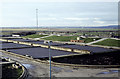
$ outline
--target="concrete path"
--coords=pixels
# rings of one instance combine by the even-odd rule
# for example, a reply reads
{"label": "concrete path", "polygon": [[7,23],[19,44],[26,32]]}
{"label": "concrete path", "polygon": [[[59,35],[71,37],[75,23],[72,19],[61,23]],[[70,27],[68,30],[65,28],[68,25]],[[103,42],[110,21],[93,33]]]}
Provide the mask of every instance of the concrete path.
{"label": "concrete path", "polygon": [[50,35],[46,36],[37,38],[33,38],[36,40],[40,40],[38,39],[49,37],[54,35]]}
{"label": "concrete path", "polygon": [[49,37],[54,35],[49,35],[47,36],[41,37],[39,38],[44,38]]}
{"label": "concrete path", "polygon": [[92,45],[90,44],[96,43],[102,41],[106,39],[109,39],[107,38],[103,38],[99,40],[98,40],[88,43],[86,44],[88,45]]}
{"label": "concrete path", "polygon": [[109,38],[111,39],[120,40],[120,39],[116,38]]}

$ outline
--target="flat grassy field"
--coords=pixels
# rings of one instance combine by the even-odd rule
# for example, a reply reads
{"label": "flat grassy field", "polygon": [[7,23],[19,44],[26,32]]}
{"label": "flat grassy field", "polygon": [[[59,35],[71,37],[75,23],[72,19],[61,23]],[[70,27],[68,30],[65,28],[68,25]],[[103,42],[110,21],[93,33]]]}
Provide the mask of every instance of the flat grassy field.
{"label": "flat grassy field", "polygon": [[102,38],[85,38],[84,41],[84,43],[87,43],[95,41],[100,39]]}
{"label": "flat grassy field", "polygon": [[43,39],[47,40],[60,41],[66,41],[67,42],[71,40],[76,40],[78,36],[51,36]]}
{"label": "flat grassy field", "polygon": [[38,38],[43,37],[48,35],[42,35],[34,34],[32,35],[23,36],[23,38]]}
{"label": "flat grassy field", "polygon": [[106,39],[106,40],[99,42],[93,44],[96,45],[100,45],[109,46],[113,46],[120,47],[120,40],[110,39]]}

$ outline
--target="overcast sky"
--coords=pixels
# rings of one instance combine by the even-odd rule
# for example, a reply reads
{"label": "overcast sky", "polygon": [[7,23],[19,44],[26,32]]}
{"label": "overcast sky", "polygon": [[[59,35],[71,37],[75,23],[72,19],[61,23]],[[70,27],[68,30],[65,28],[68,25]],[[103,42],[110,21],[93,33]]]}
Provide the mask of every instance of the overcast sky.
{"label": "overcast sky", "polygon": [[120,0],[0,0],[2,2],[118,2]]}
{"label": "overcast sky", "polygon": [[[39,3],[38,0],[22,0],[24,1],[18,0],[3,0],[1,3],[0,7],[1,11],[0,14],[0,18],[2,18],[0,22],[0,26],[4,26],[8,27],[15,26],[13,27],[20,26],[36,26],[36,8],[38,9],[39,13],[39,26],[94,26],[111,25],[117,25],[118,13],[118,0],[89,0],[92,2],[88,2],[88,0],[86,0],[83,1],[85,2],[80,2],[84,0],[70,0],[69,1],[68,3],[68,0],[51,0],[51,2],[49,2],[46,0],[39,0]],[[102,2],[105,1],[107,2]],[[111,2],[108,2],[109,1]]]}

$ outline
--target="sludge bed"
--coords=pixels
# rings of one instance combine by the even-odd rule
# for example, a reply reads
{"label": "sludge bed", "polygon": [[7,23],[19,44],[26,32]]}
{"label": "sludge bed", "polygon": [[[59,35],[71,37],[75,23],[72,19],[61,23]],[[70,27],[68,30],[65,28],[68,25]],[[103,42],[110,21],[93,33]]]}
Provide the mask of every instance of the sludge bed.
{"label": "sludge bed", "polygon": [[62,63],[73,64],[88,65],[120,65],[120,51],[115,51],[113,52],[105,53],[91,54],[87,55],[89,54],[83,55],[72,56],[66,57],[56,58],[52,58],[52,61],[55,62]]}

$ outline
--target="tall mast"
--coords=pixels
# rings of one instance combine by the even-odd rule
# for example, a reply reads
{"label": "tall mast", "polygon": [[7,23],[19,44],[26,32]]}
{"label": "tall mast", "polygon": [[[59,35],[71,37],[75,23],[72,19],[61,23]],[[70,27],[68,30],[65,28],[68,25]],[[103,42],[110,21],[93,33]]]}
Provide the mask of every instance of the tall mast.
{"label": "tall mast", "polygon": [[36,27],[38,28],[39,27],[38,22],[38,9],[36,9]]}

